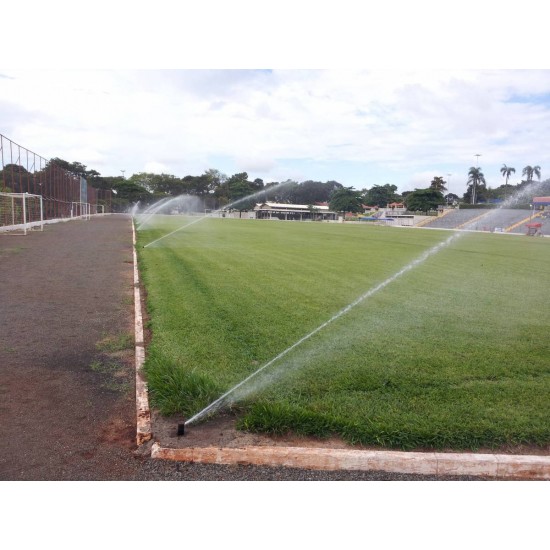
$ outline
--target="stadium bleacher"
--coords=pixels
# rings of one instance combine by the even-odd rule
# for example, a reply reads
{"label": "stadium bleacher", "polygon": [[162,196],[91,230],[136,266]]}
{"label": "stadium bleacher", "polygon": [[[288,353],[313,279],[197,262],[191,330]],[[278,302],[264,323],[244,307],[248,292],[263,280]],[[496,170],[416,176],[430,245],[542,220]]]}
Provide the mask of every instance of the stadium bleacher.
{"label": "stadium bleacher", "polygon": [[[467,229],[483,231],[500,231],[505,232],[511,226],[517,224],[523,220],[528,220],[532,214],[531,210],[508,209],[502,209],[458,209],[437,218],[424,225],[424,227],[434,228],[455,229]],[[520,233],[525,233],[525,227],[521,224],[512,231]],[[547,224],[550,228],[550,219]]]}

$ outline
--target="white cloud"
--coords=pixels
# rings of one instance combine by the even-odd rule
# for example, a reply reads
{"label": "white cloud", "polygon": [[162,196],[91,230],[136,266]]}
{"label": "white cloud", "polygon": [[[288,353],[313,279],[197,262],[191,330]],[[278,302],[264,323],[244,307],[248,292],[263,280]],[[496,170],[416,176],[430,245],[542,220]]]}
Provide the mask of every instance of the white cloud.
{"label": "white cloud", "polygon": [[236,165],[238,170],[247,172],[256,173],[268,174],[272,172],[276,165],[276,161],[272,158],[264,157],[244,157],[236,159]]}
{"label": "white cloud", "polygon": [[138,171],[162,171],[181,176],[210,168],[227,169],[223,166],[211,165],[212,159],[228,158],[228,165],[265,179],[311,179],[303,163],[318,163],[319,180],[333,179],[360,187],[372,183],[394,183],[404,190],[420,185],[420,178],[452,172],[455,186],[463,190],[475,153],[480,153],[488,184],[501,185],[498,169],[503,163],[515,166],[518,174],[527,163],[550,167],[547,144],[550,139],[550,71],[370,71],[366,70],[316,71],[26,71],[0,70],[0,119],[5,125],[0,132],[43,156],[81,162],[105,175],[117,175],[124,168],[127,176]]}
{"label": "white cloud", "polygon": [[145,163],[143,172],[154,173],[164,173],[168,172],[167,166],[162,163],[154,161],[150,161]]}

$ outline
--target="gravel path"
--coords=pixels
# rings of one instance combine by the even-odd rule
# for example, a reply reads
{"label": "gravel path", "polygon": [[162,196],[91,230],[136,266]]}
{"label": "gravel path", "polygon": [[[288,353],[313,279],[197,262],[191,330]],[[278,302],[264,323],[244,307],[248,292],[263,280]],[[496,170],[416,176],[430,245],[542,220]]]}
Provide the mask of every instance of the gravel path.
{"label": "gravel path", "polygon": [[281,468],[187,464],[152,460],[144,448],[137,449],[135,443],[135,422],[133,332],[133,288],[131,219],[123,215],[112,215],[93,219],[47,225],[43,231],[23,236],[0,235],[0,460],[0,480],[237,480],[412,480],[477,479],[394,474],[379,472],[328,472]]}

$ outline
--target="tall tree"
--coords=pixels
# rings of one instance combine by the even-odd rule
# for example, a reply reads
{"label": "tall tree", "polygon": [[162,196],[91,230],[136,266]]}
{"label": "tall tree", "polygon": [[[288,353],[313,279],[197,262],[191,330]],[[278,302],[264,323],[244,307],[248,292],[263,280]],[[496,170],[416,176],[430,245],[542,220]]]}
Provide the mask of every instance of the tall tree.
{"label": "tall tree", "polygon": [[294,198],[297,204],[313,204],[317,202],[328,202],[335,189],[342,188],[342,185],[335,181],[328,181],[324,183],[318,181],[306,180],[308,181],[301,182],[295,190],[294,194]]}
{"label": "tall tree", "polygon": [[508,181],[511,175],[511,174],[516,172],[515,168],[511,167],[509,167],[505,164],[504,163],[500,170],[502,176],[506,178],[505,181],[505,189],[509,188],[508,187]]}
{"label": "tall tree", "polygon": [[32,174],[29,172],[22,166],[18,164],[11,164],[11,163],[4,166],[3,170],[0,170],[0,191],[17,192],[33,192],[31,188]]}
{"label": "tall tree", "polygon": [[263,189],[264,185],[263,180],[257,178],[254,182],[249,181],[247,172],[243,172],[232,175],[224,183],[222,189],[223,192],[221,196],[225,197],[229,203],[231,203],[233,208],[240,211],[252,209],[257,200],[261,200],[257,193]]}
{"label": "tall tree", "polygon": [[540,182],[541,173],[541,169],[538,165],[533,167],[529,165],[527,165],[527,166],[523,168],[522,175],[527,177],[526,178],[527,183],[531,183],[533,180],[533,178],[535,175]]}
{"label": "tall tree", "polygon": [[273,182],[268,184],[265,188],[265,200],[273,201],[279,203],[297,204],[295,198],[296,192],[299,186],[298,182],[288,179],[279,183]]}
{"label": "tall tree", "polygon": [[203,173],[202,175],[196,176],[186,176],[183,180],[186,186],[189,193],[192,194],[203,197],[208,196],[215,189],[214,185],[216,180],[208,173]]}
{"label": "tall tree", "polygon": [[515,173],[515,168],[511,167],[509,167],[505,164],[504,163],[500,170],[501,174],[506,178],[505,181],[505,185],[508,185],[508,180],[512,173]]}
{"label": "tall tree", "polygon": [[343,187],[335,190],[332,195],[329,203],[330,209],[336,212],[350,212],[357,213],[363,211],[361,193],[351,187]]}
{"label": "tall tree", "polygon": [[93,185],[96,180],[98,180],[101,174],[95,170],[87,170],[87,166],[77,161],[73,162],[69,162],[57,157],[52,159],[46,164],[48,165],[53,163],[57,165],[75,176],[79,176],[85,178],[89,183]]}
{"label": "tall tree", "polygon": [[469,178],[467,183],[470,184],[471,190],[471,204],[476,204],[476,200],[479,186],[481,185],[485,186],[486,182],[481,168],[475,167],[470,167],[468,174]]}
{"label": "tall tree", "polygon": [[447,190],[446,185],[447,182],[441,176],[438,176],[434,177],[430,184],[430,189],[433,189],[442,192]]}
{"label": "tall tree", "polygon": [[213,193],[217,187],[222,185],[227,180],[227,176],[218,170],[216,169],[207,169],[201,177],[207,181],[208,181],[208,192]]}
{"label": "tall tree", "polygon": [[113,198],[113,209],[116,211],[124,211],[133,203],[141,202],[143,204],[149,203],[152,198],[152,194],[143,186],[129,179],[125,179],[122,177],[109,177],[104,179],[110,180],[110,186],[114,191],[115,194]]}
{"label": "tall tree", "polygon": [[425,189],[417,189],[413,192],[407,195],[405,202],[408,210],[413,212],[418,211],[426,212],[430,210],[434,210],[444,203],[444,197],[441,191],[432,187]]}
{"label": "tall tree", "polygon": [[451,204],[456,206],[459,202],[461,198],[457,195],[453,193],[448,193],[448,194],[444,196],[445,201],[447,204]]}
{"label": "tall tree", "polygon": [[397,186],[389,184],[382,185],[384,186],[375,185],[369,190],[364,195],[365,204],[372,206],[386,207],[390,203],[400,201],[401,197],[396,193],[397,189]]}
{"label": "tall tree", "polygon": [[176,196],[182,194],[185,190],[184,185],[181,179],[171,174],[159,174],[153,173],[141,172],[136,174],[133,174],[125,180],[132,183],[137,186],[145,189],[150,193],[157,195],[169,195]]}

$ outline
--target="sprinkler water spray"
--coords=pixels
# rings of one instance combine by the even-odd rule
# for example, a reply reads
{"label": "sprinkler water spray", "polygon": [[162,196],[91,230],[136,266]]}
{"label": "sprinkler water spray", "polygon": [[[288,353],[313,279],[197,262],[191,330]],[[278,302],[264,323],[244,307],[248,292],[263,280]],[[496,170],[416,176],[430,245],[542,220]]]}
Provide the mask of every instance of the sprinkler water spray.
{"label": "sprinkler water spray", "polygon": [[[405,274],[414,269],[464,235],[464,232],[455,232],[449,237],[426,251],[387,279],[367,291],[308,334],[304,336],[230,389],[209,405],[186,421],[184,425],[190,425],[205,417],[213,414],[230,402],[237,401],[236,393],[240,388],[246,385],[254,378],[293,350],[364,301],[383,289]],[[540,184],[532,184],[507,200],[501,208],[511,205],[534,192],[540,187]],[[468,224],[464,229],[469,229]]]}
{"label": "sprinkler water spray", "polygon": [[[271,192],[289,185],[292,182],[283,182],[269,188],[268,190],[262,189],[254,193],[236,200],[228,204],[217,210],[213,211],[211,215],[205,215],[185,224],[178,228],[150,242],[142,247],[145,248],[151,246],[168,237],[184,229],[209,217],[213,214],[217,214],[229,210],[237,204],[262,196],[267,192]],[[137,228],[139,230],[164,208],[169,204],[178,199],[185,196],[181,196],[170,199],[163,199],[145,211],[143,215],[144,218]]]}

